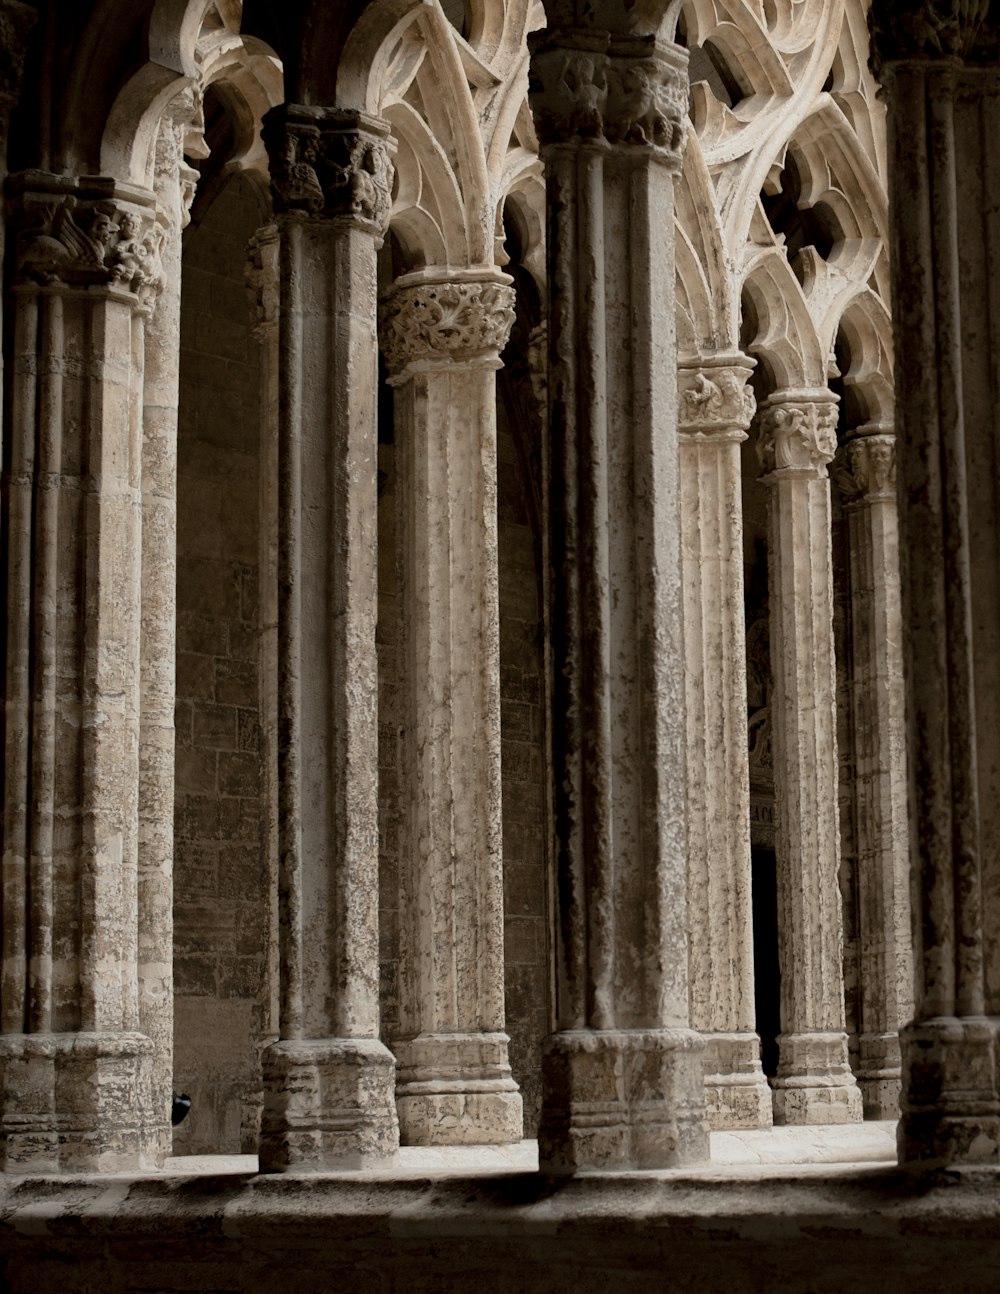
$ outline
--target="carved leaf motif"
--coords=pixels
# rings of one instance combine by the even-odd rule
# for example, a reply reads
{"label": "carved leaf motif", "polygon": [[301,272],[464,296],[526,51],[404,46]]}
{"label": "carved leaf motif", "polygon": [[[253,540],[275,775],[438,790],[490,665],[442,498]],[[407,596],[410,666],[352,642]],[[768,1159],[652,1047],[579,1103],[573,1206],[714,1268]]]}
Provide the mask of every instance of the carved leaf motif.
{"label": "carved leaf motif", "polygon": [[398,290],[381,310],[382,343],[390,370],[397,373],[413,360],[432,358],[465,358],[485,354],[498,354],[506,343],[514,318],[514,291],[505,284],[472,283],[419,284]]}
{"label": "carved leaf motif", "polygon": [[872,47],[870,65],[875,76],[881,78],[885,65],[898,61],[915,60],[955,59],[975,63],[997,61],[1000,50],[1000,23],[988,0],[925,0],[921,3],[903,5],[891,0],[874,0],[868,18]]}

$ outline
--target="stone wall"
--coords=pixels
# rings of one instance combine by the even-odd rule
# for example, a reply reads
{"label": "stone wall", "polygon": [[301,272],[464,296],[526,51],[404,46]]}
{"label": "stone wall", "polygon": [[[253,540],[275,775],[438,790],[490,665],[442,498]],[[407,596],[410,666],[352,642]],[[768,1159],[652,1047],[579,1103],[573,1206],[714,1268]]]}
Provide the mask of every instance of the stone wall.
{"label": "stone wall", "polygon": [[267,886],[261,842],[261,759],[258,664],[259,402],[256,350],[250,331],[244,272],[247,241],[263,219],[251,182],[236,173],[224,185],[184,235],[178,491],[177,789],[175,819],[175,1087],[193,1097],[193,1111],[175,1135],[175,1153],[255,1151],[259,1090],[257,1044],[266,1024]]}

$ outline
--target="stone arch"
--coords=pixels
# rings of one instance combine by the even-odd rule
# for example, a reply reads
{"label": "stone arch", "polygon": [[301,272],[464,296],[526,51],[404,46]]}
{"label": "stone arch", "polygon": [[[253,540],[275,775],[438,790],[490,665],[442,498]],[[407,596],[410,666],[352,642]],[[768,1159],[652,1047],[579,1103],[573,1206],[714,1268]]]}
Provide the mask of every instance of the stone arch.
{"label": "stone arch", "polygon": [[677,188],[675,209],[678,355],[685,358],[734,348],[738,331],[737,303],[733,299],[730,276],[725,262],[724,239],[712,197],[712,182],[698,139],[690,137],[685,153],[682,171]]}
{"label": "stone arch", "polygon": [[894,415],[893,364],[892,333],[889,311],[880,297],[870,290],[865,290],[851,300],[841,316],[838,337],[844,342],[843,354],[838,347],[838,359],[847,360],[840,364],[846,399],[856,410],[854,421],[861,425],[883,428],[891,427]]}
{"label": "stone arch", "polygon": [[826,386],[827,376],[827,348],[823,347],[801,286],[782,251],[773,247],[760,252],[750,260],[743,284],[743,293],[752,306],[756,321],[756,334],[747,340],[746,349],[766,363],[777,389]]}

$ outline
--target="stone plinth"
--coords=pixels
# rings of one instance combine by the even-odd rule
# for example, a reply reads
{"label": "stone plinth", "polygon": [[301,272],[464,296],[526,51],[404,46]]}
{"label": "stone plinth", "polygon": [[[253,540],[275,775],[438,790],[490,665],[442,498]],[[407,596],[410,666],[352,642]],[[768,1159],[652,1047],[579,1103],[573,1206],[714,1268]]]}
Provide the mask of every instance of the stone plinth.
{"label": "stone plinth", "polygon": [[544,1172],[563,1174],[586,1170],[618,1170],[672,1167],[701,1161],[709,1158],[709,1136],[704,1117],[704,1043],[698,1034],[690,1030],[665,1029],[659,1030],[573,1030],[550,1035],[543,1048],[543,1080],[546,1095],[539,1135],[539,1158]]}
{"label": "stone plinth", "polygon": [[396,1096],[401,1145],[453,1145],[504,1144],[519,1141],[522,1135],[522,1100],[507,1059],[509,1039],[504,1032],[463,1034],[424,1034],[396,1043],[398,1072]]}
{"label": "stone plinth", "polygon": [[398,1150],[398,1128],[394,1103],[395,1059],[385,1046],[375,1039],[339,1039],[284,1041],[270,1045],[263,1053],[264,1100],[260,1147],[260,1166],[262,1172],[361,1169],[391,1161]]}

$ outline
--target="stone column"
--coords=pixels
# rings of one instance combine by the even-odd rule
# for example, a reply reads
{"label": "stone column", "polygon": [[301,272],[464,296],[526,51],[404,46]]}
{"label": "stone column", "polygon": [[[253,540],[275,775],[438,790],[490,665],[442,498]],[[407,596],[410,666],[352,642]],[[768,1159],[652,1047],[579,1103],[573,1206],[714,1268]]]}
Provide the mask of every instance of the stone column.
{"label": "stone column", "polygon": [[873,66],[884,87],[888,110],[899,482],[898,486],[907,730],[911,896],[914,912],[914,1019],[901,1034],[902,1080],[899,1152],[902,1162],[992,1162],[1000,1160],[997,1019],[1000,1015],[1000,571],[997,559],[1000,500],[996,455],[1000,355],[1000,20],[990,4],[894,6],[879,0],[872,8]]}
{"label": "stone column", "polygon": [[738,356],[720,356],[679,366],[680,426],[681,533],[686,671],[689,972],[691,1023],[705,1036],[705,1097],[710,1126],[717,1129],[771,1127],[771,1092],[761,1067],[759,1039],[755,1032],[748,754],[746,735],[747,692],[743,581],[742,493],[740,443],[745,440],[756,402],[748,384],[754,361]]}
{"label": "stone column", "polygon": [[7,1169],[136,1169],[155,1159],[167,1111],[151,1108],[153,1044],[140,1030],[138,845],[139,805],[141,471],[144,323],[160,285],[159,239],[152,221],[154,196],[99,177],[81,181],[30,171],[17,177],[13,187],[19,232],[14,269],[14,331],[9,470],[3,868],[3,963],[0,981],[0,1144]]}
{"label": "stone column", "polygon": [[685,804],[685,737],[674,305],[673,190],[681,159],[687,106],[686,54],[680,48],[633,28],[631,6],[608,3],[603,9],[616,32],[549,28],[532,39],[531,100],[545,165],[548,209],[550,518],[557,991],[557,1031],[545,1041],[539,1154],[542,1171],[568,1174],[584,1168],[662,1167],[707,1158],[702,1040],[689,1024]]}
{"label": "stone column", "polygon": [[496,444],[496,370],[515,315],[510,277],[489,268],[461,274],[424,271],[398,280],[383,310],[384,347],[395,393],[398,521],[404,708],[403,726],[404,873],[401,879],[401,1037],[394,1045],[399,1067],[396,1097],[402,1139],[406,1144],[458,1144],[520,1141],[523,1104],[508,1063],[508,1037],[504,1031],[503,880],[501,800]]}
{"label": "stone column", "polygon": [[278,696],[277,700],[280,963],[279,1039],[263,1052],[264,1097],[260,1157],[264,1170],[359,1167],[395,1154],[399,1136],[394,1104],[395,1060],[379,1040],[376,650],[376,252],[386,229],[392,176],[385,124],[352,111],[284,105],[264,119],[280,248],[277,613]]}
{"label": "stone column", "polygon": [[839,454],[836,475],[848,512],[850,563],[850,629],[853,676],[851,681],[854,745],[854,790],[858,867],[860,1022],[857,1078],[866,1117],[887,1119],[899,1117],[899,1030],[912,1014],[912,971],[906,807],[906,765],[898,534],[895,469],[895,439],[891,428],[865,425]]}
{"label": "stone column", "polygon": [[152,1101],[161,1153],[169,1154],[173,1145],[170,1121],[173,1068],[173,865],[176,613],[176,488],[178,387],[179,383],[182,231],[187,223],[198,173],[184,161],[185,140],[201,155],[208,152],[199,134],[189,124],[200,112],[200,104],[189,89],[168,110],[157,137],[154,186],[157,199],[157,222],[154,233],[162,266],[162,288],[156,310],[146,325],[142,422],[142,467],[140,684],[141,700],[139,748],[139,985],[141,1030],[154,1042]]}
{"label": "stone column", "polygon": [[775,1124],[847,1123],[862,1119],[861,1096],[850,1068],[844,1009],[842,916],[839,883],[838,776],[829,464],[836,450],[837,400],[827,389],[785,390],[770,396],[761,409],[759,449],[763,482],[769,487],[769,588],[772,676],[772,743],[777,813],[776,833],[781,989],[781,1028],[778,1073],[772,1082]]}

